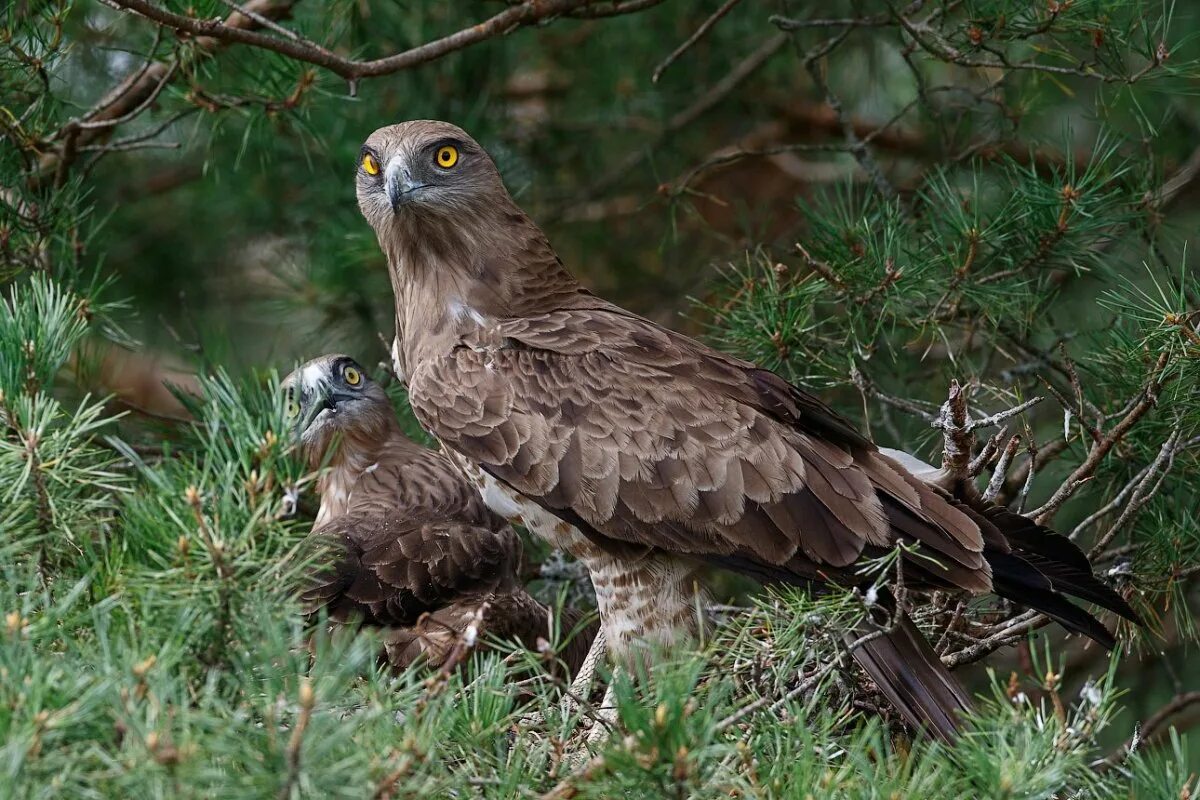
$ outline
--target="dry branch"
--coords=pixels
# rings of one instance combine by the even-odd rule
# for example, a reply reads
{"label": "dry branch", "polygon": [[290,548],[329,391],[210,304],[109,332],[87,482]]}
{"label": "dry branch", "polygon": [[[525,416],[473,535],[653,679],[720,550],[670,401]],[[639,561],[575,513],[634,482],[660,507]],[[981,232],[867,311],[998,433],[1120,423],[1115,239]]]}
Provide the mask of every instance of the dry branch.
{"label": "dry branch", "polygon": [[441,38],[383,58],[363,61],[344,57],[310,41],[295,36],[279,37],[217,20],[202,20],[169,11],[147,0],[107,0],[115,6],[140,15],[178,32],[261,48],[326,69],[347,80],[353,96],[359,79],[392,74],[436,59],[485,40],[510,33],[518,28],[531,26],[552,18],[574,13],[601,10],[610,14],[631,13],[654,5],[662,0],[643,0],[598,2],[594,0],[528,0],[509,7],[486,20]]}
{"label": "dry branch", "polygon": [[[972,470],[974,462],[972,458],[976,443],[974,431],[980,428],[995,426],[1024,412],[1043,400],[1039,395],[1003,411],[977,419],[972,418],[968,406],[968,391],[955,380],[951,382],[947,400],[942,406],[936,418],[932,420],[931,426],[943,432],[943,471],[954,480],[968,481],[973,477]],[[1011,441],[1005,452],[1010,448],[1015,452],[1015,444]],[[1003,461],[1006,468],[1011,454]],[[993,475],[992,483],[997,482]],[[1002,472],[998,465],[997,472]]]}
{"label": "dry branch", "polygon": [[651,79],[653,83],[657,83],[666,69],[702,38],[727,14],[738,4],[741,0],[726,0],[719,8],[698,27],[696,31],[675,50],[665,58],[655,70]]}
{"label": "dry branch", "polygon": [[1158,394],[1166,380],[1164,372],[1169,356],[1164,352],[1158,360],[1145,384],[1122,419],[1098,441],[1094,442],[1085,459],[1058,488],[1044,505],[1029,514],[1038,524],[1046,524],[1061,506],[1086,482],[1092,478],[1104,457],[1157,402]]}

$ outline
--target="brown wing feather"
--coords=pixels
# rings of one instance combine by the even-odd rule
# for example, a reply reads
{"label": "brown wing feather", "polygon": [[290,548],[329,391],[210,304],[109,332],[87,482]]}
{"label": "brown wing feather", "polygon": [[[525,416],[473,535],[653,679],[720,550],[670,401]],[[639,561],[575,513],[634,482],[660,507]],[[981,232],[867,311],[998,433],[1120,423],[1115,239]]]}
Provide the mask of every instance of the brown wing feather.
{"label": "brown wing feather", "polygon": [[344,620],[355,616],[372,625],[413,625],[421,615],[462,599],[513,590],[515,583],[514,574],[520,559],[520,540],[507,524],[496,530],[450,520],[401,519],[349,513],[335,519],[311,533],[308,546],[333,549],[333,566],[319,570],[302,596],[311,612],[326,606],[333,617]]}
{"label": "brown wing feather", "polygon": [[[778,569],[800,554],[819,566],[842,567],[903,539],[921,546],[947,564],[942,579],[978,592],[990,582],[977,523],[878,454],[872,445],[830,409],[778,377],[597,301],[597,308],[563,311],[506,321],[478,333],[448,355],[421,361],[410,376],[410,399],[420,421],[440,439],[515,490],[572,521],[604,547],[633,543],[706,558],[735,554]],[[893,525],[891,505],[906,512],[904,530]]]}

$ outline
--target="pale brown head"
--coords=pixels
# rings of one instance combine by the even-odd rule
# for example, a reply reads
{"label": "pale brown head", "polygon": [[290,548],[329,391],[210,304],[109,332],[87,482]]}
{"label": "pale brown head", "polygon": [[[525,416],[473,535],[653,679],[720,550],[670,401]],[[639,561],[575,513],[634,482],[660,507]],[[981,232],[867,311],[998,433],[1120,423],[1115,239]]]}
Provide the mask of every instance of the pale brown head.
{"label": "pale brown head", "polygon": [[394,411],[383,388],[369,377],[361,365],[349,356],[337,354],[327,354],[306,362],[287,376],[280,384],[288,398],[288,415],[295,423],[295,434],[311,463],[319,463],[339,433],[342,440],[381,440],[394,421]]}
{"label": "pale brown head", "polygon": [[483,216],[501,200],[508,200],[508,195],[490,155],[463,130],[449,123],[431,120],[416,120],[383,127],[372,133],[361,148],[357,168],[357,196],[361,212],[381,236],[399,220],[411,222],[417,220],[454,222],[460,215]]}
{"label": "pale brown head", "polygon": [[421,352],[432,352],[458,335],[487,321],[530,313],[541,308],[563,308],[588,296],[565,268],[543,233],[511,199],[491,158],[476,141],[458,127],[441,121],[417,120],[384,127],[369,135],[360,153],[355,179],[360,210],[373,229],[387,260],[396,303],[398,348],[394,357],[398,374],[406,374]]}

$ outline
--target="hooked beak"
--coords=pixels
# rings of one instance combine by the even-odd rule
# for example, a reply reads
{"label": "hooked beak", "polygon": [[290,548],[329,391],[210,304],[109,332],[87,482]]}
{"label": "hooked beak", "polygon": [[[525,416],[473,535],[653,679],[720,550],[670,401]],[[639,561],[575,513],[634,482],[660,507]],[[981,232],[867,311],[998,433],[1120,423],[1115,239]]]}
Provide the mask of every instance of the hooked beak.
{"label": "hooked beak", "polygon": [[322,383],[313,389],[310,397],[305,405],[305,410],[296,427],[296,434],[298,438],[302,437],[324,411],[329,411],[333,414],[337,413],[339,404],[354,397],[351,395],[338,392],[326,383]]}
{"label": "hooked beak", "polygon": [[385,190],[393,212],[416,199],[420,190],[426,188],[427,184],[418,184],[414,182],[402,156],[396,156],[388,164],[385,171]]}

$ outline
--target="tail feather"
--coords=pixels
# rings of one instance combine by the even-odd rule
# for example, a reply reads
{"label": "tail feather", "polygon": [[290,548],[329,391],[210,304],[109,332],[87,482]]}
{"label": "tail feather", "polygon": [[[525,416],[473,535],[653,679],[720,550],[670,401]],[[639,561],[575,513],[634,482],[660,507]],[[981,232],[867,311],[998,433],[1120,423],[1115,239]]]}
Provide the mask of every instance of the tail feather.
{"label": "tail feather", "polygon": [[[852,650],[852,655],[891,703],[914,728],[921,729],[951,744],[959,735],[963,716],[973,710],[971,701],[965,690],[941,662],[931,646],[907,615],[901,615],[896,625],[884,634],[870,639]],[[863,632],[847,634],[848,643],[861,637]]]}
{"label": "tail feather", "polygon": [[1011,601],[1044,613],[1072,632],[1090,637],[1108,649],[1114,649],[1116,642],[1110,631],[1088,611],[1070,602],[1067,595],[1099,606],[1141,625],[1141,618],[1123,597],[1096,577],[1086,555],[1068,538],[1004,507],[982,504],[977,498],[962,500],[954,497],[954,501],[980,525],[986,542],[985,556],[992,570],[992,582],[995,593]]}
{"label": "tail feather", "polygon": [[982,513],[1003,532],[1016,552],[1026,561],[1048,578],[1055,590],[1095,604],[1140,625],[1144,624],[1142,619],[1123,597],[1096,577],[1086,556],[1070,539],[1009,510],[1001,507],[992,507]]}
{"label": "tail feather", "polygon": [[1144,624],[1142,619],[1123,597],[1110,587],[1103,583],[1090,572],[1080,572],[1056,563],[1047,561],[1043,556],[1027,552],[1021,552],[1020,556],[1043,574],[1050,582],[1054,590],[1077,598],[1109,610],[1130,621],[1140,625]]}
{"label": "tail feather", "polygon": [[997,595],[1024,606],[1040,611],[1056,621],[1069,631],[1090,637],[1109,650],[1115,648],[1116,642],[1110,631],[1097,619],[1083,608],[1072,603],[1059,592],[1065,591],[1045,574],[1030,564],[1022,554],[988,553],[994,570],[994,590]]}

